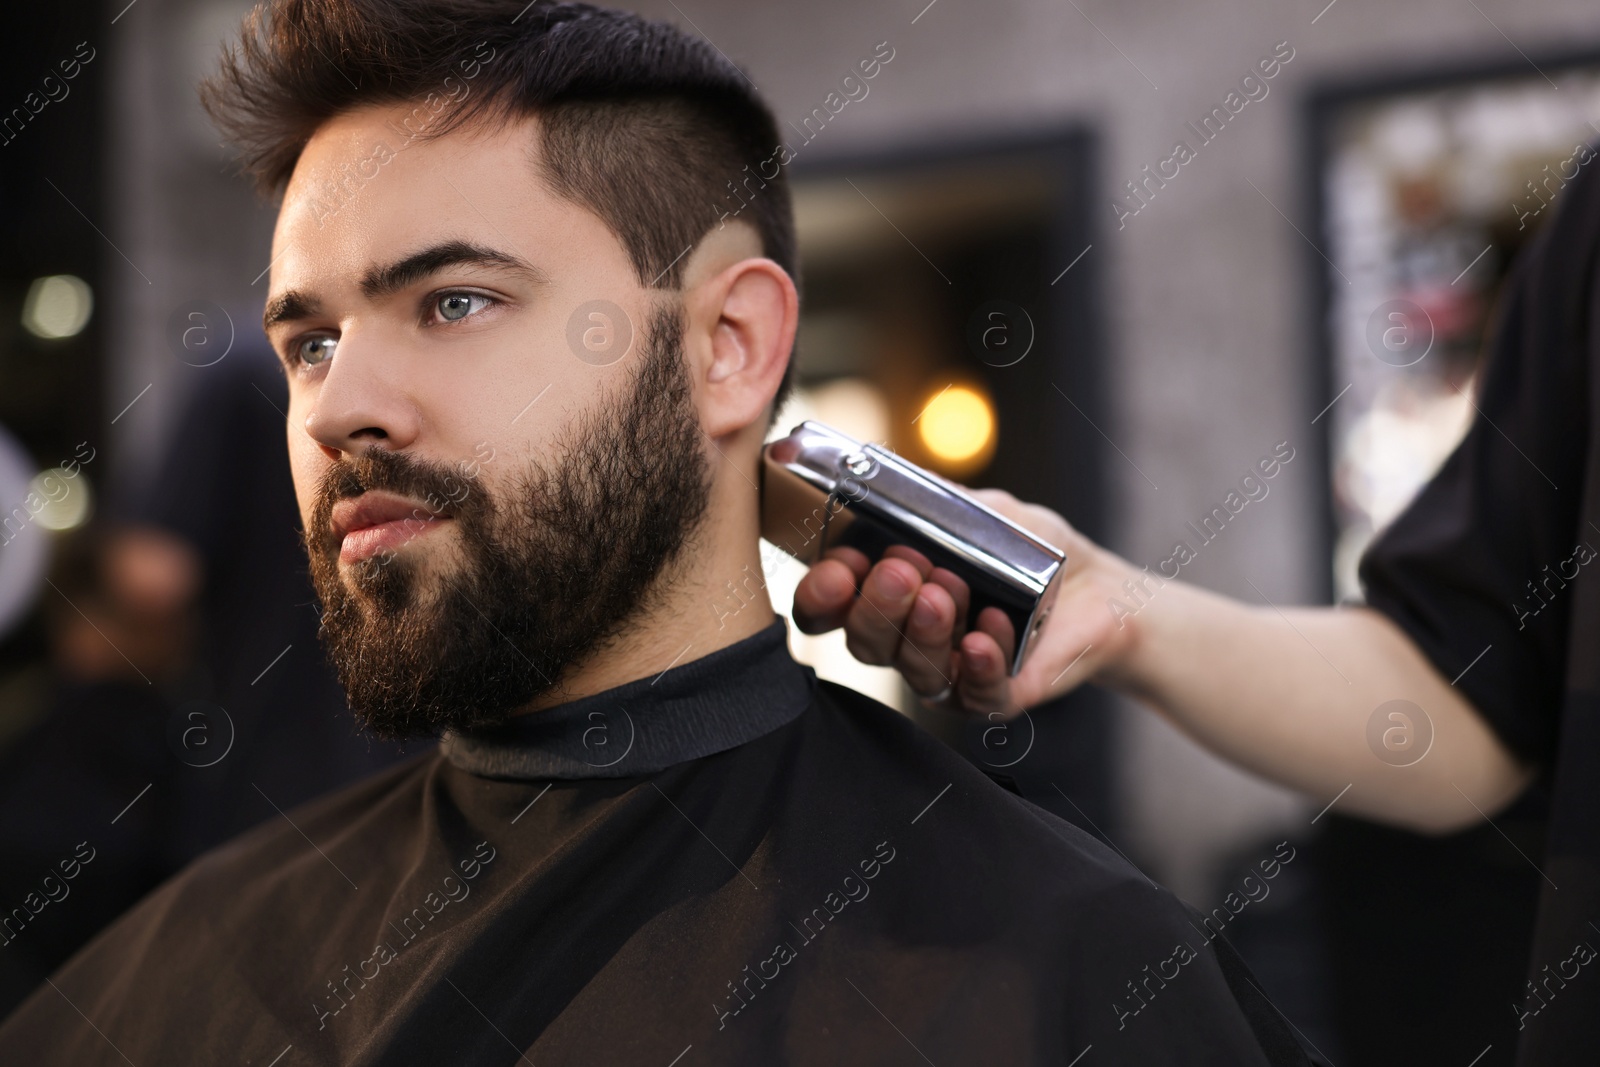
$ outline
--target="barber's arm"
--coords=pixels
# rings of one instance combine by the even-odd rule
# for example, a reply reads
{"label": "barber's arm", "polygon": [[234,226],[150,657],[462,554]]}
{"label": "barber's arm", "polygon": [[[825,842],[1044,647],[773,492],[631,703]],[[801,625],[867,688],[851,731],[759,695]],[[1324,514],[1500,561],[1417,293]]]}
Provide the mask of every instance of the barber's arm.
{"label": "barber's arm", "polygon": [[[840,548],[814,566],[796,592],[794,615],[801,630],[814,633],[844,626],[850,651],[866,663],[895,666],[917,693],[935,697],[954,684],[945,704],[975,715],[1013,715],[1092,680],[1152,706],[1216,754],[1315,798],[1332,798],[1347,788],[1341,810],[1429,833],[1462,829],[1513,800],[1532,775],[1401,630],[1378,612],[1361,608],[1284,610],[1253,607],[1141,569],[1087,540],[1056,513],[993,490],[975,492],[983,502],[1067,552],[1068,566],[1056,605],[1017,677],[1005,673],[1013,635],[997,611],[955,641],[960,585],[910,551],[870,566],[861,554]],[[1433,727],[1432,747],[1421,761],[1400,768],[1377,758],[1368,741],[1368,721],[1379,705],[1399,698],[1423,707]],[[1131,613],[1111,608],[1112,600],[1136,609]]]}

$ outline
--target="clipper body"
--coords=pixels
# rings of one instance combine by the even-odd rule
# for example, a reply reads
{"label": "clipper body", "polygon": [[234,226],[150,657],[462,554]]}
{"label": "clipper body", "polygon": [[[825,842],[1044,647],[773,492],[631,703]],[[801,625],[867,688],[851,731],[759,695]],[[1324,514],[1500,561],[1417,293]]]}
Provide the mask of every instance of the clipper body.
{"label": "clipper body", "polygon": [[827,550],[839,546],[855,547],[875,563],[890,545],[905,544],[965,580],[971,593],[965,629],[971,629],[983,607],[998,607],[1010,620],[1017,638],[1009,673],[1018,672],[1054,602],[1065,561],[1064,553],[991,510],[950,483],[873,444],[865,444],[819,422],[807,420],[765,448],[762,467],[762,536],[803,562],[815,563]]}

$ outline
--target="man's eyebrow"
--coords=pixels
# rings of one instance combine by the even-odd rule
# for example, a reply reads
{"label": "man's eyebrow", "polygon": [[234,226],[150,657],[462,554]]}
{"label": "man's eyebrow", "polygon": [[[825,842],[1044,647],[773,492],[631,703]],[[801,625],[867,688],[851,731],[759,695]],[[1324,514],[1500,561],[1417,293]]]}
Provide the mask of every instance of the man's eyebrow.
{"label": "man's eyebrow", "polygon": [[391,264],[370,268],[362,278],[361,289],[369,299],[389,295],[444,269],[457,266],[478,266],[509,270],[536,284],[548,282],[547,276],[537,268],[512,254],[458,240],[451,240],[414,252]]}
{"label": "man's eyebrow", "polygon": [[269,300],[266,305],[263,318],[263,331],[270,331],[272,327],[281,323],[296,321],[311,317],[319,313],[320,306],[317,300],[307,294],[294,290],[289,290]]}
{"label": "man's eyebrow", "polygon": [[[548,283],[548,275],[515,255],[459,240],[452,240],[431,246],[410,254],[391,264],[369,268],[360,283],[363,294],[373,299],[394,293],[417,281],[453,266],[480,266],[512,271],[536,285]],[[320,302],[309,294],[290,289],[267,302],[263,318],[263,331],[269,331],[274,326],[315,316],[320,313]]]}

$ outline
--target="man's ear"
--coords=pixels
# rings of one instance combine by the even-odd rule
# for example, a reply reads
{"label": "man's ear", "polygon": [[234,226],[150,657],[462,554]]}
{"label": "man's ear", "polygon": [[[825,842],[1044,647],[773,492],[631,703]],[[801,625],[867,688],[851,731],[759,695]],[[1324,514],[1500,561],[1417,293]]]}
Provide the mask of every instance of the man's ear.
{"label": "man's ear", "polygon": [[791,276],[770,258],[754,257],[740,260],[697,285],[688,300],[692,337],[690,358],[697,377],[695,389],[703,427],[713,439],[734,432],[759,421],[763,418],[787,370],[798,322],[798,295]]}

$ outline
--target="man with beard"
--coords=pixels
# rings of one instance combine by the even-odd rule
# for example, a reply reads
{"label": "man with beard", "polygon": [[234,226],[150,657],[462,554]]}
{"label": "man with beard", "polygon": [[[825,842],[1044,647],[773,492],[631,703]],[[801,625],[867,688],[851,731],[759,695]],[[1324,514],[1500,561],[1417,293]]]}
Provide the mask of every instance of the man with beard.
{"label": "man with beard", "polygon": [[195,862],[81,952],[0,1027],[0,1061],[36,1064],[374,1064],[1303,1063],[1299,1048],[1221,936],[1100,843],[1001,788],[906,719],[797,665],[763,593],[729,614],[725,583],[759,564],[757,460],[776,400],[785,392],[797,315],[792,218],[782,173],[767,175],[738,220],[724,221],[723,188],[778,143],[774,120],[743,76],[704,41],[627,14],[520,0],[285,0],[257,15],[207,91],[207,103],[266,188],[283,189],[264,324],[290,380],[287,438],[327,644],[358,718],[378,736],[443,735],[441,750],[289,813]]}

